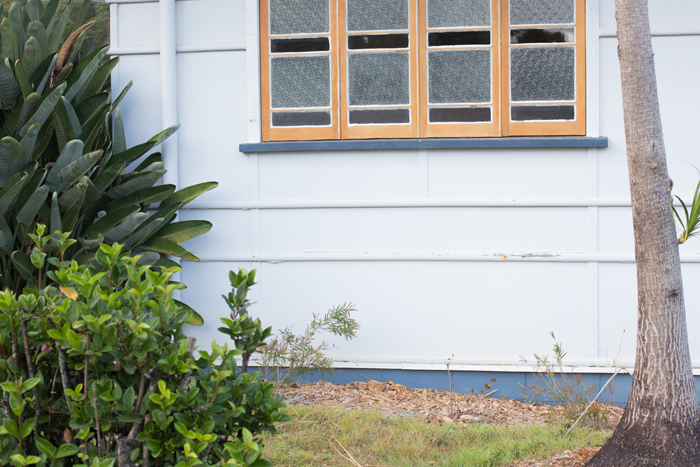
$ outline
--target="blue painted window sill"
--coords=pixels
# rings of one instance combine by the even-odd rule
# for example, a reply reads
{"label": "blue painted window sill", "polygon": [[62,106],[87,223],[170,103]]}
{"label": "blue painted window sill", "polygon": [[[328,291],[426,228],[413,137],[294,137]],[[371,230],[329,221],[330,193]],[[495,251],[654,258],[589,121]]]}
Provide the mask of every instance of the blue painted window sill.
{"label": "blue painted window sill", "polygon": [[608,137],[571,137],[516,137],[494,138],[455,138],[433,139],[394,139],[372,140],[336,140],[314,141],[271,142],[240,144],[239,151],[245,153],[284,152],[315,151],[380,150],[401,149],[467,149],[490,148],[608,148]]}

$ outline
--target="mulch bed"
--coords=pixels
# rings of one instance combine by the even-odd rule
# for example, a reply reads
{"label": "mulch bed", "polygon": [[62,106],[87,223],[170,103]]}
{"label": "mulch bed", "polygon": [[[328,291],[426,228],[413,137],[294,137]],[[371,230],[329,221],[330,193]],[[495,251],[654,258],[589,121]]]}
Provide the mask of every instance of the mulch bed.
{"label": "mulch bed", "polygon": [[[386,382],[368,381],[340,385],[327,382],[320,382],[300,385],[296,384],[286,388],[280,388],[279,394],[285,397],[286,403],[302,405],[333,405],[348,408],[373,409],[386,416],[405,417],[421,417],[431,423],[453,423],[457,425],[471,423],[484,423],[504,425],[521,425],[533,423],[543,424],[562,417],[563,410],[559,407],[537,404],[497,397],[497,391],[485,394],[472,395],[427,389],[412,389],[390,381]],[[585,448],[574,452],[566,451],[559,453],[544,461],[529,461],[519,463],[511,467],[581,467],[597,452],[598,448]],[[623,409],[617,406],[605,404],[603,409],[606,411],[610,428],[614,428],[622,417]]]}

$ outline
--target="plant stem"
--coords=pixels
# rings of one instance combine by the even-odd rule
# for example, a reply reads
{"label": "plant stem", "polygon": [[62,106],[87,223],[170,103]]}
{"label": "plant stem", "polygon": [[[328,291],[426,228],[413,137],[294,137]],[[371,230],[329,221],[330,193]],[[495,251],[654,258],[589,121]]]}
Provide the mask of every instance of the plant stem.
{"label": "plant stem", "polygon": [[[28,319],[21,319],[20,323],[23,341],[28,373],[30,378],[35,378],[35,373],[30,351],[27,324]],[[34,431],[35,437],[39,438],[39,420],[41,413],[41,400],[40,400],[37,386],[35,385],[32,389],[32,394],[34,398],[36,423],[34,425]]]}
{"label": "plant stem", "polygon": [[96,438],[98,450],[98,454],[99,458],[102,458],[102,444],[100,430],[99,415],[97,401],[96,387],[96,383],[93,383],[92,387],[93,395],[92,402],[95,414],[95,420]]}
{"label": "plant stem", "polygon": [[70,398],[65,391],[70,388],[68,376],[68,371],[66,365],[65,356],[62,350],[58,344],[56,344],[57,354],[58,352],[59,367],[63,389],[63,393],[69,410],[70,410]]}

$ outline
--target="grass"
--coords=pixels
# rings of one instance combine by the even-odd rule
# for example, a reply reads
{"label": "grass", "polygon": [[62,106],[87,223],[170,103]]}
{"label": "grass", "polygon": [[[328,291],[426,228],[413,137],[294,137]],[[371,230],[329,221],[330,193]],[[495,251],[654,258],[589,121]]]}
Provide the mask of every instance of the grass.
{"label": "grass", "polygon": [[362,466],[413,467],[425,466],[436,467],[441,466],[497,467],[521,460],[545,458],[556,452],[603,444],[611,432],[575,429],[565,438],[566,426],[557,424],[508,427],[480,424],[462,426],[446,425],[431,425],[417,418],[386,418],[374,411],[360,410],[346,410],[336,407],[312,407],[294,406],[285,410],[294,420],[280,426],[277,434],[264,436],[265,451],[263,456],[279,467],[325,467],[358,465],[342,458],[338,451],[348,458],[342,447]]}

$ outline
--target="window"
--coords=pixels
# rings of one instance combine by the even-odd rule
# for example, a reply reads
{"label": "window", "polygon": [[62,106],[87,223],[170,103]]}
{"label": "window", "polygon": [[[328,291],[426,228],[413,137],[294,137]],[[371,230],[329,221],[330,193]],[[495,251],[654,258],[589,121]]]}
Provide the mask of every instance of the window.
{"label": "window", "polygon": [[263,141],[394,138],[585,135],[585,0],[260,0],[262,119]]}

